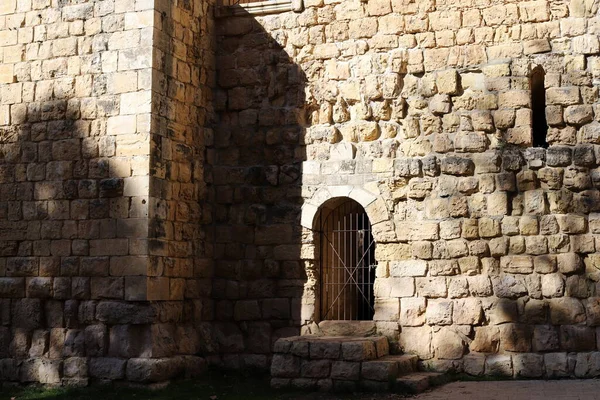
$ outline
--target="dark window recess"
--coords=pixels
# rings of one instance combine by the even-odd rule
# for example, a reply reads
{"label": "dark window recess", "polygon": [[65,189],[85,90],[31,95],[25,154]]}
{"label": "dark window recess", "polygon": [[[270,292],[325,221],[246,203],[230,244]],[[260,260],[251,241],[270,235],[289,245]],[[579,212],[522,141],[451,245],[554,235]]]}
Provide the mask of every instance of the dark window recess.
{"label": "dark window recess", "polygon": [[532,124],[533,146],[547,148],[548,146],[547,137],[548,127],[546,117],[546,102],[545,79],[545,72],[541,66],[537,66],[533,71],[530,80],[531,90]]}

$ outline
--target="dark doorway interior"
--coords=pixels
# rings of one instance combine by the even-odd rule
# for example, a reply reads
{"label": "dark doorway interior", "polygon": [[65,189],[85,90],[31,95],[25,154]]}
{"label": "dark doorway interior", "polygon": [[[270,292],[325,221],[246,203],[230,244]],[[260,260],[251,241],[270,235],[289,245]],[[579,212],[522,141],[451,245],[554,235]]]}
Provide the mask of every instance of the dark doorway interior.
{"label": "dark doorway interior", "polygon": [[361,205],[352,199],[344,199],[332,208],[322,209],[320,216],[320,292],[321,320],[372,320],[374,313],[374,296],[373,289],[376,265],[375,256],[375,244],[371,231],[371,224],[365,211]]}

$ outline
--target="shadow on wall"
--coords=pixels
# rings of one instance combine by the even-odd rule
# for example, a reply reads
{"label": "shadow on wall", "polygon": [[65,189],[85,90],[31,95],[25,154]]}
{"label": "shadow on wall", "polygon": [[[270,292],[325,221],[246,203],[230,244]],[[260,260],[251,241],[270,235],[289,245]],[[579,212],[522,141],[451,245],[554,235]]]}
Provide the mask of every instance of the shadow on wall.
{"label": "shadow on wall", "polygon": [[[94,47],[89,36],[64,38],[50,53],[51,41],[30,45],[46,47],[48,59],[29,69],[30,63],[15,64],[14,83],[2,84],[0,114],[5,123],[0,129],[0,311],[0,359],[6,362],[0,370],[0,381],[13,381],[84,385],[90,380],[164,381],[180,374],[195,374],[206,365],[199,357],[171,357],[181,355],[196,355],[202,350],[192,322],[206,319],[201,310],[210,292],[209,278],[194,270],[193,251],[202,258],[201,240],[195,249],[190,243],[199,238],[199,204],[203,174],[193,167],[202,163],[202,140],[198,139],[205,116],[193,107],[201,107],[201,97],[185,97],[198,92],[208,97],[207,90],[193,90],[210,73],[194,64],[201,56],[191,48],[185,55],[192,66],[181,65],[181,52],[172,57],[175,33],[180,43],[207,33],[189,28],[195,37],[171,21],[164,23],[166,62],[170,65],[179,57],[178,68],[188,71],[189,82],[178,82],[172,69],[165,68],[167,88],[161,86],[160,113],[152,109],[159,101],[152,102],[152,46],[136,47],[132,44],[137,32],[94,36]],[[185,1],[179,10],[167,8],[163,17],[193,15],[193,4]],[[149,232],[149,212],[153,217],[153,229],[165,220],[165,229]],[[149,182],[149,176],[159,177],[162,172],[166,182]],[[156,261],[150,266],[149,255],[158,255],[168,259]],[[94,13],[88,3],[77,9],[83,13]],[[185,115],[181,121],[169,112]],[[149,237],[155,247],[149,253]],[[173,217],[159,221],[161,214]]]}
{"label": "shadow on wall", "polygon": [[[227,367],[269,368],[272,345],[277,338],[300,334],[301,300],[306,280],[306,266],[301,255],[302,233],[299,221],[302,202],[302,162],[306,160],[305,131],[310,122],[309,94],[305,93],[306,77],[300,66],[294,64],[286,49],[287,33],[272,26],[276,33],[272,36],[253,16],[241,16],[217,20],[217,88],[214,101],[218,119],[212,143],[208,143],[207,158],[207,181],[209,185],[209,197],[214,205],[212,232],[214,239],[213,255],[215,260],[213,288],[216,351],[223,356],[212,361]],[[266,24],[277,20],[266,17],[260,21]]]}

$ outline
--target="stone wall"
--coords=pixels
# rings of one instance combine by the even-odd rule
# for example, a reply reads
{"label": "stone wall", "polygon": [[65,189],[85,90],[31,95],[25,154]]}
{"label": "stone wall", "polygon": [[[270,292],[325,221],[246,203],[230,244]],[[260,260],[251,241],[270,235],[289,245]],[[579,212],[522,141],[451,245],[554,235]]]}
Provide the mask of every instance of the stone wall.
{"label": "stone wall", "polygon": [[207,178],[213,214],[214,265],[213,296],[215,303],[215,362],[227,367],[269,369],[272,344],[277,338],[299,334],[300,320],[300,303],[306,276],[306,267],[300,256],[301,227],[298,223],[301,200],[301,162],[306,158],[303,140],[306,121],[305,92],[305,74],[284,49],[287,33],[272,32],[252,16],[237,18],[225,18],[217,20],[217,88],[215,92],[214,106],[218,116],[213,143],[207,149]]}
{"label": "stone wall", "polygon": [[[241,18],[219,21],[218,87],[215,103],[220,119],[213,148],[209,149],[215,205],[216,277],[213,287],[217,319],[221,320],[221,351],[244,354],[237,362],[268,349],[256,349],[251,326],[258,325],[264,339],[277,337],[282,328],[303,326],[303,333],[318,333],[318,313],[314,307],[318,284],[313,217],[328,198],[359,196],[369,215],[377,244],[376,321],[377,331],[395,341],[394,349],[416,354],[433,369],[520,376],[597,376],[598,275],[597,240],[600,201],[597,153],[599,148],[598,79],[600,75],[597,1],[541,1],[305,0],[304,12]],[[545,72],[549,148],[532,148],[531,71],[539,65]],[[280,71],[292,65],[300,69],[292,76],[302,76],[302,104],[289,104],[279,93],[297,94],[289,70],[273,79],[266,71]],[[299,177],[290,183],[285,169],[304,159]],[[287,110],[304,110],[300,119],[285,115]],[[300,137],[288,135],[289,125],[300,128]],[[272,48],[278,48],[282,57],[271,57]],[[271,310],[282,310],[275,320]],[[304,231],[295,230],[301,221]]]}
{"label": "stone wall", "polygon": [[190,322],[204,319],[203,301],[210,293],[195,277],[206,278],[206,263],[200,223],[203,180],[202,155],[206,132],[202,131],[210,114],[210,83],[213,70],[210,2],[197,1],[92,0],[2,0],[0,10],[0,246],[0,381],[40,382],[49,384],[84,385],[90,381],[121,380],[151,382],[164,380],[180,373],[195,374],[205,366],[203,359],[196,357],[200,340]]}

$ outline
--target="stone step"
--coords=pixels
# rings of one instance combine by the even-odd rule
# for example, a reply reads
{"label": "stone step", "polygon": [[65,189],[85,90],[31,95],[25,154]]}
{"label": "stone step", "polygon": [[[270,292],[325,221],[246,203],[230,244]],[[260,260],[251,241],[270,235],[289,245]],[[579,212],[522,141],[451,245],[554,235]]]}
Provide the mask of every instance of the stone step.
{"label": "stone step", "polygon": [[395,379],[400,376],[411,373],[416,371],[418,357],[413,355],[388,355],[371,361],[366,361],[362,363],[361,372],[361,379],[376,381],[387,382]]}
{"label": "stone step", "polygon": [[389,355],[389,346],[387,338],[383,337],[332,337],[310,336],[298,336],[278,339],[275,344],[274,351],[277,354],[290,354],[301,358],[320,359],[326,359],[361,362],[368,360],[372,360]]}
{"label": "stone step", "polygon": [[416,394],[423,392],[433,386],[437,386],[446,382],[445,374],[433,372],[415,372],[410,374],[397,378],[395,382],[395,391],[398,392]]}
{"label": "stone step", "polygon": [[414,372],[418,371],[418,356],[414,355],[406,354],[400,355],[389,355],[381,358],[378,360],[390,361],[395,361],[398,365],[398,377]]}

